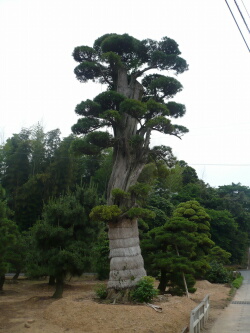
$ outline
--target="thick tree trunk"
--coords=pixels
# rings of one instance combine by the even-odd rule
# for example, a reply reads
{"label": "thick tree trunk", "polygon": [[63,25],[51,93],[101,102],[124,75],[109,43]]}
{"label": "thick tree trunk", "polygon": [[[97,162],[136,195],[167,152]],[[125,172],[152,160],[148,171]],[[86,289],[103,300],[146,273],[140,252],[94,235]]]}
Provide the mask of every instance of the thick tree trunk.
{"label": "thick tree trunk", "polygon": [[109,291],[123,291],[127,289],[132,289],[140,279],[142,277],[146,275],[146,272],[144,268],[144,263],[143,259],[141,255],[141,251],[139,243],[139,235],[137,221],[135,218],[134,220],[128,219],[124,219],[119,222],[115,223],[109,223],[110,258],[110,274],[109,278],[108,287]]}
{"label": "thick tree trunk", "polygon": [[0,276],[0,292],[3,291],[3,287],[5,280],[5,275],[4,274]]}
{"label": "thick tree trunk", "polygon": [[21,270],[17,269],[15,274],[12,279],[15,280],[17,280],[21,272]]}
{"label": "thick tree trunk", "polygon": [[166,271],[162,269],[161,271],[160,282],[158,286],[158,290],[159,290],[161,294],[164,294],[165,291],[167,286],[168,280],[166,275]]}
{"label": "thick tree trunk", "polygon": [[[108,186],[107,196],[108,200],[108,204],[113,204],[111,192],[113,188],[118,188],[124,191],[128,190],[130,186],[135,184],[147,160],[147,156],[149,143],[149,135],[141,146],[136,148],[130,146],[132,138],[137,134],[138,120],[127,114],[124,114],[119,126],[117,124],[114,135],[116,143],[114,149],[112,171]],[[118,71],[117,92],[118,92],[129,98],[137,100],[141,100],[143,89],[141,84],[131,77],[129,84],[128,82],[127,71],[123,67]]]}
{"label": "thick tree trunk", "polygon": [[51,275],[49,276],[49,280],[48,284],[52,286],[53,285],[55,285],[56,281],[55,277]]}
{"label": "thick tree trunk", "polygon": [[[139,234],[138,230],[137,219],[124,218],[116,222],[109,223],[110,261],[110,273],[108,285],[108,299],[127,299],[129,295],[129,291],[134,288],[136,284],[146,273],[139,243]],[[107,196],[109,205],[115,204],[112,197],[112,190],[117,188],[127,192],[131,186],[135,184],[147,160],[147,156],[149,141],[149,136],[142,143],[139,148],[131,146],[131,142],[134,136],[137,135],[138,120],[127,114],[123,114],[122,119],[119,126],[117,126],[114,134],[115,140],[112,171],[108,186],[108,191]],[[126,69],[122,68],[118,72],[117,91],[129,98],[137,100],[141,100],[143,90],[141,84],[135,80],[132,76],[129,83]],[[129,200],[125,199],[118,203],[116,201],[117,206],[131,208],[134,204],[133,199]]]}
{"label": "thick tree trunk", "polygon": [[62,298],[64,287],[64,279],[58,278],[56,280],[56,289],[52,297],[58,299],[58,298]]}

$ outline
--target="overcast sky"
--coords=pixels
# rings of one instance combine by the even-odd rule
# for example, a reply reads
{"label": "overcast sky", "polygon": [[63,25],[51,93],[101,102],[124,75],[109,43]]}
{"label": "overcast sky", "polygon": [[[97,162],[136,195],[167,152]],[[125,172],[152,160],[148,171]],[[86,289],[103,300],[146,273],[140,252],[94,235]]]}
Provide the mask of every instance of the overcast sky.
{"label": "overcast sky", "polygon": [[[71,133],[71,127],[77,120],[74,110],[75,106],[83,100],[91,98],[105,90],[105,86],[92,83],[83,84],[76,80],[73,71],[77,64],[71,56],[74,47],[82,45],[93,45],[94,40],[106,33],[127,33],[139,39],[149,38],[159,40],[165,35],[176,40],[182,53],[189,65],[189,71],[177,77],[184,87],[183,91],[175,96],[175,101],[186,105],[187,113],[183,118],[173,122],[187,126],[190,131],[182,140],[157,133],[152,136],[152,145],[170,145],[177,158],[183,160],[196,169],[199,177],[212,186],[234,183],[250,186],[250,138],[250,54],[241,36],[224,0],[129,0],[125,1],[109,0],[0,0],[0,44],[1,48],[0,67],[0,138],[5,140],[14,133],[19,133],[22,127],[29,127],[40,122],[44,127],[46,132],[59,127],[64,137]],[[249,34],[236,8],[233,0],[228,0],[249,46],[250,42]],[[237,0],[250,28],[250,0]]]}

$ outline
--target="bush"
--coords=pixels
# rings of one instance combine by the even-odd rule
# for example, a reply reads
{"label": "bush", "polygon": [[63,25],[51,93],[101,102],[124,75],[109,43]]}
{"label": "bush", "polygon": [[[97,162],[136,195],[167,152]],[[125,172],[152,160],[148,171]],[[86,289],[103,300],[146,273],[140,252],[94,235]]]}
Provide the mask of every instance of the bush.
{"label": "bush", "polygon": [[217,262],[218,261],[214,261],[210,263],[211,268],[207,273],[205,277],[209,282],[214,283],[228,283],[232,281],[233,280],[232,273],[233,272],[229,272],[222,264]]}
{"label": "bush", "polygon": [[107,290],[106,285],[102,284],[98,286],[95,290],[97,296],[101,299],[106,299],[107,295]]}
{"label": "bush", "polygon": [[243,282],[243,278],[244,280],[243,276],[241,276],[237,278],[232,282],[232,286],[237,289],[239,289]]}
{"label": "bush", "polygon": [[144,276],[146,277],[141,278],[139,282],[137,284],[135,288],[131,293],[131,296],[132,300],[133,300],[140,303],[149,302],[158,294],[158,290],[155,289],[153,283],[154,285],[154,278],[149,276]]}

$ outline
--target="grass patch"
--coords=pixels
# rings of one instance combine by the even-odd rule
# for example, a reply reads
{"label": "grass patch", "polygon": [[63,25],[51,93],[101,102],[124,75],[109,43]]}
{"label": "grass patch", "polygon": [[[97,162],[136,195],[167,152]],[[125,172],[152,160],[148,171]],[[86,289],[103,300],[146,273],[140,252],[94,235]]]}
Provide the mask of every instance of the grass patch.
{"label": "grass patch", "polygon": [[233,279],[232,285],[234,288],[239,289],[242,284],[244,279],[243,276],[241,276],[239,277],[234,280]]}

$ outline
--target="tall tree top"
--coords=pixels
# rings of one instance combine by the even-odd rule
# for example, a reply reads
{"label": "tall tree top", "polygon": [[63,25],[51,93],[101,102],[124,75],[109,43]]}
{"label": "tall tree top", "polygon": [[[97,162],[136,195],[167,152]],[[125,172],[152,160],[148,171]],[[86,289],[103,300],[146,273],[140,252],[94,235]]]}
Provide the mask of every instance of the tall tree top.
{"label": "tall tree top", "polygon": [[146,39],[141,41],[127,34],[120,35],[113,33],[103,35],[95,41],[93,47],[85,46],[79,46],[74,49],[73,54],[74,59],[80,63],[75,69],[76,78],[83,83],[89,80],[98,81],[102,83],[108,83],[110,89],[117,90],[117,79],[118,71],[122,69],[126,69],[127,73],[135,78],[142,76],[142,74],[151,69],[166,70],[172,70],[177,74],[182,73],[189,68],[185,60],[179,56],[181,53],[176,42],[168,37],[164,37],[158,42],[150,39]]}

